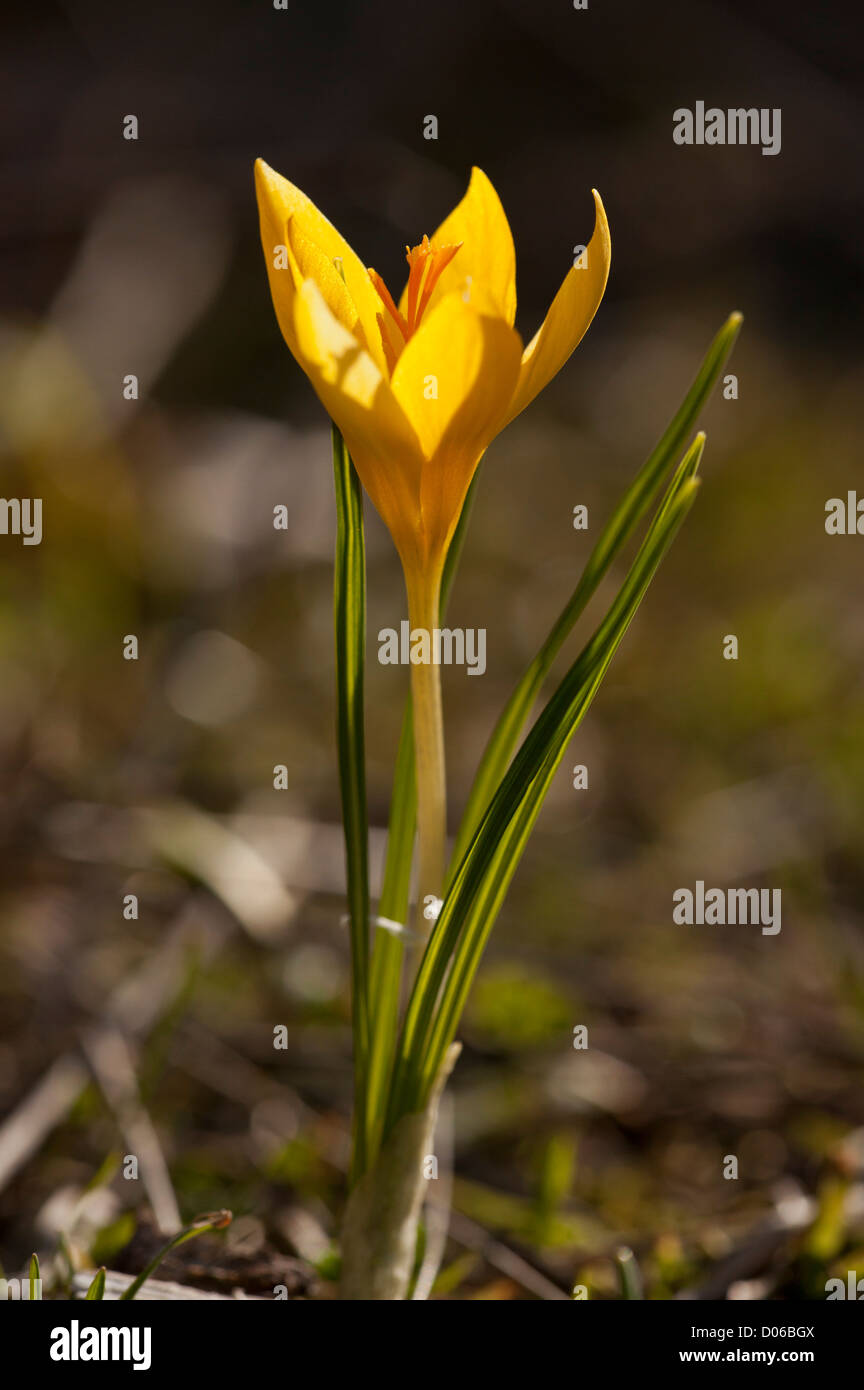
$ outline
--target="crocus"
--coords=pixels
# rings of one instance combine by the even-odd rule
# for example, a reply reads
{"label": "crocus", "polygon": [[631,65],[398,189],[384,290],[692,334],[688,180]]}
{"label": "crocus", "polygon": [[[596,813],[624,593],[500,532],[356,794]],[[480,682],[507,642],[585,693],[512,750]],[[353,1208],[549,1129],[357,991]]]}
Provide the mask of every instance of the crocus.
{"label": "crocus", "polygon": [[[482,171],[474,168],[466,194],[434,234],[407,251],[409,275],[398,305],[375,270],[367,268],[336,229],[299,189],[258,159],[256,177],[262,240],[273,301],[283,336],[345,440],[360,479],[391,534],[403,564],[412,629],[437,627],[441,578],[446,553],[479,460],[496,434],[528,405],[569,358],[589,326],[605,290],[611,258],[608,225],[599,195],[595,191],[596,223],[588,248],[571,265],[540,329],[525,348],[516,329],[515,251],[508,222],[494,187]],[[445,832],[444,763],[438,671],[411,666],[419,802],[420,892],[435,894],[440,890]]]}

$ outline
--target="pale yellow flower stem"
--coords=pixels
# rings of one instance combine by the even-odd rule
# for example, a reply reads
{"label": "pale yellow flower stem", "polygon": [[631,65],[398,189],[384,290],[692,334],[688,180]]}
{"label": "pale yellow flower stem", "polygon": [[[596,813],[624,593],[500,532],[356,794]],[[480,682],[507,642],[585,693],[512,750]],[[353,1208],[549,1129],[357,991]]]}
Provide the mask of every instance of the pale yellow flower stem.
{"label": "pale yellow flower stem", "polygon": [[[440,666],[431,661],[411,665],[411,681],[417,786],[418,826],[418,910],[416,916],[416,929],[425,939],[435,918],[424,917],[424,907],[429,896],[440,897],[443,888],[446,829],[446,795],[445,762]],[[430,657],[432,653],[432,634],[439,621],[441,578],[439,573],[421,575],[416,581],[408,581],[409,620],[412,632],[422,628],[430,633]]]}

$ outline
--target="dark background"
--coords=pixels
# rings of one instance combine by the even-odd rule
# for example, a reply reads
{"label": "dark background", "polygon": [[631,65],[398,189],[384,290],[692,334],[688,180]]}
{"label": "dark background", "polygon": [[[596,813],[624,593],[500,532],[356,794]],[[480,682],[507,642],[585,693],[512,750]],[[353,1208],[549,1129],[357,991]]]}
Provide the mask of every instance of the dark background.
{"label": "dark background", "polygon": [[[258,238],[251,165],[258,154],[305,190],[392,287],[403,275],[403,245],[435,230],[479,163],[498,188],[517,242],[518,327],[528,341],[592,222],[591,185],[602,191],[614,245],[610,287],[590,333],[562,374],[490,450],[450,618],[487,629],[489,667],[483,681],[444,675],[453,827],[494,715],[567,597],[599,526],[679,402],[712,335],[733,308],[747,320],[732,363],[740,399],[710,403],[703,490],[560,773],[498,926],[463,1028],[466,1049],[455,1082],[455,1214],[443,1292],[458,1298],[544,1296],[580,1277],[597,1297],[615,1291],[609,1255],[622,1239],[636,1246],[653,1297],[738,1284],[745,1297],[822,1298],[828,1270],[864,1267],[862,824],[864,757],[860,538],[825,536],[824,502],[861,485],[861,57],[852,4],[552,3],[249,4],[125,7],[105,2],[22,8],[4,26],[0,236],[0,427],[4,496],[44,498],[43,545],[0,536],[0,1113],[0,1258],[13,1270],[35,1245],[48,1263],[64,1229],[81,1264],[103,1257],[115,1266],[153,1190],[115,1171],[150,1119],[184,1218],[207,1206],[235,1208],[235,1246],[321,1262],[338,1227],[350,1085],[332,686],[332,498],[327,420],[277,333]],[[783,932],[671,925],[671,893],[700,878],[710,885],[783,888]],[[672,111],[705,105],[782,108],[782,151],[673,145]],[[377,666],[370,641],[368,733],[374,856],[380,853],[405,673]],[[403,617],[402,577],[386,531],[369,516],[370,636]],[[489,1232],[528,1263],[517,1271],[485,1244]],[[571,1051],[572,1026],[589,1024],[590,1052]],[[570,764],[589,765],[589,791],[572,791]],[[570,526],[577,502],[589,505],[588,536]],[[121,660],[126,633],[140,638],[138,664]],[[122,399],[125,374],[140,376],[140,400]],[[738,663],[721,659],[726,633],[740,639]],[[275,504],[289,505],[289,531],[272,530]],[[740,1157],[739,1181],[722,1180],[725,1154]],[[273,1026],[288,1025],[289,1049],[273,1053]],[[273,791],[272,768],[288,767],[290,790]],[[121,138],[128,113],[139,116],[138,142]],[[139,895],[139,919],[123,920],[126,893]],[[439,140],[423,140],[425,115],[438,116]],[[759,1246],[761,1222],[790,1229]]]}

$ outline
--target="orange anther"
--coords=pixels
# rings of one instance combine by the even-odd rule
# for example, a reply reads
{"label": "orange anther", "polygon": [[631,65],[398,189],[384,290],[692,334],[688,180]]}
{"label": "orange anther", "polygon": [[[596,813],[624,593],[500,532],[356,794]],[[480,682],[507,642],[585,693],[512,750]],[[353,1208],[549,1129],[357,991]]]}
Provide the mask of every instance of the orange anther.
{"label": "orange anther", "polygon": [[[368,272],[390,320],[397,327],[403,346],[417,329],[441,275],[463,243],[432,246],[426,234],[421,242],[412,248],[406,247],[406,257],[409,267],[409,274],[404,315],[400,312],[381,276],[370,268]],[[392,372],[393,335],[386,331],[387,326],[382,324],[382,339],[386,356]]]}

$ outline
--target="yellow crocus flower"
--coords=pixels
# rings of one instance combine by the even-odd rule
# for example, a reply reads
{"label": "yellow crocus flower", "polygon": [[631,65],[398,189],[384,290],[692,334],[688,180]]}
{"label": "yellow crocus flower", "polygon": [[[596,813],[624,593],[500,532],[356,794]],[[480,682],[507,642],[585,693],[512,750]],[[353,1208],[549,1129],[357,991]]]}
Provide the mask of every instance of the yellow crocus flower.
{"label": "yellow crocus flower", "polygon": [[[605,290],[610,264],[610,234],[600,196],[595,192],[596,224],[586,252],[569,270],[540,328],[526,348],[516,330],[515,252],[508,222],[494,187],[482,171],[474,167],[466,195],[433,235],[407,251],[409,276],[398,306],[377,272],[366,267],[336,229],[298,188],[258,159],[255,168],[262,241],[275,310],[283,336],[345,440],[360,479],[390,531],[403,564],[412,629],[437,627],[441,577],[447,550],[478,462],[495,435],[529,404],[568,359],[589,326]],[[431,667],[411,666],[417,764],[421,893],[440,892],[445,829],[444,770],[439,673]]]}

